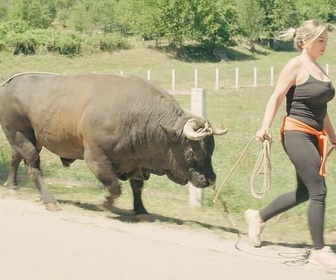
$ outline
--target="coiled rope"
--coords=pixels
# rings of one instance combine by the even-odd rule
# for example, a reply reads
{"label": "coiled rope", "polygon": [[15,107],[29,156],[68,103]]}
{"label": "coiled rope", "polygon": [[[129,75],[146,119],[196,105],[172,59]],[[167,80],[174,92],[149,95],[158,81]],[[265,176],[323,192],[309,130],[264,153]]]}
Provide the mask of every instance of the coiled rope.
{"label": "coiled rope", "polygon": [[[259,199],[265,196],[265,194],[269,191],[271,183],[271,166],[270,157],[272,138],[268,130],[264,137],[264,141],[262,143],[262,148],[257,159],[251,174],[250,181],[250,188],[252,196]],[[213,201],[216,204],[219,197],[220,197],[220,193],[222,189],[230,178],[242,160],[247,151],[251,145],[255,141],[255,137],[251,138],[251,139],[243,150],[235,164],[221,185],[218,189]],[[255,190],[255,179],[263,173],[263,185],[260,192]]]}
{"label": "coiled rope", "polygon": [[[264,140],[262,144],[262,148],[260,152],[254,167],[251,174],[250,181],[250,191],[253,197],[258,199],[262,199],[266,194],[269,190],[271,185],[271,165],[270,158],[272,138],[268,130],[264,136]],[[263,182],[262,187],[260,191],[256,191],[255,184],[255,180],[259,175],[263,175]]]}

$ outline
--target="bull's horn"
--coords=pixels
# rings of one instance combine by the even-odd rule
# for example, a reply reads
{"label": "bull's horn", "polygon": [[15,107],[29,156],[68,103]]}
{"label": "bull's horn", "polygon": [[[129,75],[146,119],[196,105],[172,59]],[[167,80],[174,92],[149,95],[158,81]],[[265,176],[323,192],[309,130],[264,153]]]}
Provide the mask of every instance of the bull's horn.
{"label": "bull's horn", "polygon": [[223,129],[220,129],[214,126],[211,126],[213,135],[223,135],[227,133],[228,131],[228,129],[227,128]]}
{"label": "bull's horn", "polygon": [[183,134],[190,140],[197,141],[199,141],[203,139],[207,136],[212,134],[212,132],[207,126],[203,129],[198,129],[196,132],[196,123],[194,118],[192,118],[188,120],[184,126],[183,130]]}

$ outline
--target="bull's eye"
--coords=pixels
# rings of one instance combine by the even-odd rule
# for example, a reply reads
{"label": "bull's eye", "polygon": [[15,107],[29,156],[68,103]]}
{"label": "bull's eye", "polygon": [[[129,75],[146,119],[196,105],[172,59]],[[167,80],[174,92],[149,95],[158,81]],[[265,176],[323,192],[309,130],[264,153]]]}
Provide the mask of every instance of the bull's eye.
{"label": "bull's eye", "polygon": [[195,155],[194,151],[190,150],[189,151],[188,150],[186,154],[187,158],[190,158],[188,159],[193,158],[195,157]]}

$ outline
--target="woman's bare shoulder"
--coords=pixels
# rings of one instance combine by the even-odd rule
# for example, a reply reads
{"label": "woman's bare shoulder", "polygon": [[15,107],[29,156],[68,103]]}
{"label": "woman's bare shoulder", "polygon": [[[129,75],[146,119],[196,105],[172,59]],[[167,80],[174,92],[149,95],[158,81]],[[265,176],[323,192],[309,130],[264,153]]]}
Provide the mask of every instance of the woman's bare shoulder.
{"label": "woman's bare shoulder", "polygon": [[300,68],[302,67],[302,63],[299,56],[295,56],[297,57],[294,57],[288,60],[288,61],[285,66],[285,67],[294,68]]}

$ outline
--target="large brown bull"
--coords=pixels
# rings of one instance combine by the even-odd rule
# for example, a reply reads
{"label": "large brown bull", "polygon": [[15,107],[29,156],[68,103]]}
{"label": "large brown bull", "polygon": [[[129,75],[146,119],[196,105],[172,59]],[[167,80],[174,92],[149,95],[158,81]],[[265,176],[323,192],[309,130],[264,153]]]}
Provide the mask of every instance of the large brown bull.
{"label": "large brown bull", "polygon": [[39,154],[43,146],[60,157],[65,166],[77,159],[84,160],[92,172],[107,188],[110,194],[108,200],[112,200],[120,196],[120,185],[118,180],[130,180],[134,198],[134,209],[136,214],[148,214],[142,203],[141,194],[144,180],[148,180],[151,174],[166,175],[174,182],[184,185],[189,181],[197,187],[204,188],[214,184],[216,177],[212,167],[211,158],[214,148],[214,135],[225,134],[226,130],[216,129],[203,119],[185,112],[167,92],[146,81],[133,76],[119,75],[63,75],[43,73],[23,73],[11,77],[0,86],[0,122],[12,149],[12,157],[9,174],[6,183],[10,188],[18,189],[16,175],[18,166],[22,159],[28,168],[28,172],[41,194],[42,199],[48,210],[57,209],[56,198],[48,191],[41,175]]}

